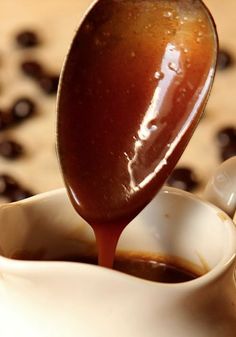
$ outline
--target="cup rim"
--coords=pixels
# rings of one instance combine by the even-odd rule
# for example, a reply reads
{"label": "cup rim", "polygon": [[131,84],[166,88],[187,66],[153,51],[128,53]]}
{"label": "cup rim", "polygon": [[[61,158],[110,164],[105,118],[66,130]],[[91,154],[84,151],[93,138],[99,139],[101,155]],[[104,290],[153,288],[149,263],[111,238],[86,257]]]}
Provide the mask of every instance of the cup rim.
{"label": "cup rim", "polygon": [[205,207],[209,209],[216,214],[214,216],[218,216],[221,222],[225,227],[227,231],[227,245],[224,250],[224,254],[213,268],[206,273],[192,280],[185,282],[169,284],[171,283],[165,283],[163,285],[170,286],[174,285],[179,288],[184,287],[200,286],[204,284],[209,284],[216,279],[227,270],[228,270],[233,263],[236,257],[236,228],[235,224],[231,218],[222,210],[210,202],[206,200],[201,197],[186,191],[181,190],[173,187],[164,186],[163,191],[165,193],[169,193],[182,196],[190,199],[201,204],[201,206]]}
{"label": "cup rim", "polygon": [[[214,205],[198,196],[182,190],[177,189],[172,187],[164,186],[159,193],[175,195],[190,199],[198,203],[214,212],[216,216],[220,217],[221,222],[226,228],[228,235],[228,242],[223,255],[216,265],[209,271],[205,274],[189,281],[177,283],[165,283],[147,280],[121,272],[116,270],[112,270],[95,265],[88,264],[77,262],[60,261],[18,260],[6,257],[0,255],[0,270],[3,266],[5,271],[10,273],[17,272],[21,272],[25,273],[25,269],[30,271],[39,270],[43,271],[52,270],[52,264],[54,268],[59,270],[63,263],[63,268],[65,268],[65,264],[70,268],[74,268],[79,265],[83,265],[82,268],[87,268],[93,270],[99,269],[100,272],[107,273],[115,273],[123,278],[128,278],[133,280],[133,282],[145,284],[149,286],[151,285],[160,285],[163,287],[182,288],[205,285],[210,283],[216,279],[232,265],[236,256],[236,228],[232,219],[223,211]],[[21,205],[27,205],[32,204],[50,197],[51,198],[61,194],[67,193],[65,188],[60,188],[35,195],[29,198],[8,204],[4,204],[0,205],[0,211],[6,207],[15,207]]]}

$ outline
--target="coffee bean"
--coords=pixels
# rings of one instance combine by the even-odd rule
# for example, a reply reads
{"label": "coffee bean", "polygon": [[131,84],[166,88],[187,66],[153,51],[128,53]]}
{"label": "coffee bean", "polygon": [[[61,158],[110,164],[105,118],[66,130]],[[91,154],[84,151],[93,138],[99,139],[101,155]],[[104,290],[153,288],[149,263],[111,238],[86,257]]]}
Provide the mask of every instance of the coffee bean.
{"label": "coffee bean", "polygon": [[216,136],[218,143],[220,147],[226,147],[233,143],[233,144],[235,143],[236,145],[236,128],[229,126],[219,130]]}
{"label": "coffee bean", "polygon": [[174,169],[174,170],[168,179],[167,182],[168,185],[173,187],[181,189],[187,191],[192,191],[198,187],[199,183],[195,176],[193,172],[190,168],[186,167],[181,167]]}
{"label": "coffee bean", "polygon": [[45,75],[39,79],[39,84],[42,90],[48,95],[52,95],[57,93],[58,86],[59,80],[59,76],[57,75]]}
{"label": "coffee bean", "polygon": [[10,111],[11,114],[13,119],[13,122],[19,122],[29,117],[34,113],[36,109],[35,104],[31,99],[24,97],[20,98],[13,104],[13,105]]}
{"label": "coffee bean", "polygon": [[0,130],[4,130],[5,126],[4,119],[2,111],[0,111]]}
{"label": "coffee bean", "polygon": [[23,189],[24,188],[18,187],[20,188],[17,188],[11,192],[8,196],[9,200],[12,202],[20,201],[21,200],[32,196],[33,195],[31,191]]}
{"label": "coffee bean", "polygon": [[22,146],[18,143],[12,140],[2,140],[4,141],[0,141],[0,155],[8,159],[15,159],[19,157],[23,152],[23,150]]}
{"label": "coffee bean", "polygon": [[5,174],[0,174],[0,195],[4,196],[8,196],[14,190],[20,187],[16,180],[9,175]]}
{"label": "coffee bean", "polygon": [[37,79],[41,78],[42,74],[43,74],[43,70],[41,65],[36,61],[30,60],[26,61],[23,61],[20,66],[23,73],[28,76],[32,78],[37,80]]}
{"label": "coffee bean", "polygon": [[218,54],[217,67],[218,70],[224,70],[228,68],[233,64],[233,60],[230,54],[225,50],[220,50]]}
{"label": "coffee bean", "polygon": [[221,151],[220,156],[222,161],[224,161],[234,156],[236,156],[236,143],[233,143],[221,149]]}
{"label": "coffee bean", "polygon": [[236,128],[233,127],[233,126],[229,126],[222,129],[220,129],[216,135],[216,138],[220,148],[220,160],[223,161],[224,161],[232,157],[232,156],[236,156]]}
{"label": "coffee bean", "polygon": [[35,32],[31,30],[26,30],[19,32],[16,36],[16,42],[19,47],[24,48],[31,48],[37,46],[39,43],[39,38],[36,32]]}
{"label": "coffee bean", "polygon": [[8,120],[6,112],[5,112],[2,110],[0,110],[0,131],[4,130],[9,125],[10,121]]}
{"label": "coffee bean", "polygon": [[27,198],[33,195],[33,193],[29,190],[22,187],[14,178],[7,174],[0,174],[0,195],[5,198],[7,198],[10,202],[17,201]]}

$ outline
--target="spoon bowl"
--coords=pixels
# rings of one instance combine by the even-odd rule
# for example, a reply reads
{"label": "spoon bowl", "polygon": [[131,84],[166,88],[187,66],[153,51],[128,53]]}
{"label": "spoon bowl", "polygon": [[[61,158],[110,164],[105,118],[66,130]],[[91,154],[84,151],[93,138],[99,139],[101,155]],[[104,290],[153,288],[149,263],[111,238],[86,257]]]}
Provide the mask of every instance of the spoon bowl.
{"label": "spoon bowl", "polygon": [[208,10],[201,0],[99,0],[93,4],[79,26],[67,56],[61,78],[58,100],[58,145],[60,161],[64,178],[72,203],[79,214],[94,227],[111,227],[119,232],[147,205],[161,187],[172,170],[183,152],[203,112],[212,85],[216,64],[218,41],[214,22]]}
{"label": "spoon bowl", "polygon": [[213,20],[206,8],[200,0],[132,1],[101,0],[96,1],[84,18],[75,36],[63,69],[58,100],[58,144],[60,160],[66,184],[73,203],[79,213],[90,222],[116,222],[128,217],[132,218],[146,205],[164,182],[182,153],[202,113],[211,87],[215,69],[217,50],[217,37]]}

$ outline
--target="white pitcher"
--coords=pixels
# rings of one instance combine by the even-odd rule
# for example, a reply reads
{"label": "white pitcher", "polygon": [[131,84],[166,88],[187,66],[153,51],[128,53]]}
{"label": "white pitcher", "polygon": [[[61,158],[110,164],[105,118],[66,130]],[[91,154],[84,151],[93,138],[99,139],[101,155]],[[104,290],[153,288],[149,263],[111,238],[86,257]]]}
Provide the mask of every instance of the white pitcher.
{"label": "white pitcher", "polygon": [[[206,196],[221,205],[221,209],[188,193],[170,188],[164,188],[137,218],[126,228],[119,242],[118,249],[124,251],[155,253],[174,256],[188,261],[198,267],[205,275],[194,280],[177,284],[166,284],[144,280],[115,271],[88,264],[72,262],[57,262],[16,260],[12,257],[25,257],[38,260],[54,260],[61,257],[94,250],[95,246],[94,236],[90,227],[76,214],[69,201],[64,189],[57,190],[39,195],[16,203],[1,205],[0,211],[0,337],[7,337],[236,337],[236,294],[234,274],[236,245],[236,230],[233,222],[223,210],[229,211],[231,215],[235,209],[235,178],[236,158],[223,164],[207,187]],[[221,182],[225,179],[228,183],[227,186]]]}

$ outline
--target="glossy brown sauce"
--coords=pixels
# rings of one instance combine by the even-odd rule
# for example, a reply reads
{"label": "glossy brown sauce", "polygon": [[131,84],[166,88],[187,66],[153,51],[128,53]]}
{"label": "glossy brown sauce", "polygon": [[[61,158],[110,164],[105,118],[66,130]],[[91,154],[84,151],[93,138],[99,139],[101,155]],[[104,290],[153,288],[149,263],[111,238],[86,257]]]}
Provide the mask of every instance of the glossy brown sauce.
{"label": "glossy brown sauce", "polygon": [[111,267],[117,241],[123,229],[153,197],[162,185],[180,157],[200,117],[210,79],[213,75],[212,64],[215,52],[215,38],[212,34],[208,16],[201,11],[202,7],[196,0],[181,0],[151,1],[145,0],[100,0],[88,14],[73,42],[64,72],[60,98],[58,104],[58,145],[64,177],[73,205],[81,216],[90,223],[95,232],[99,248],[99,264]]}
{"label": "glossy brown sauce", "polygon": [[178,283],[193,280],[200,276],[200,275],[178,266],[164,263],[157,260],[143,257],[130,258],[129,256],[125,257],[124,256],[119,258],[115,259],[114,264],[114,269],[125,273],[134,276],[148,280],[156,282],[171,283]]}

